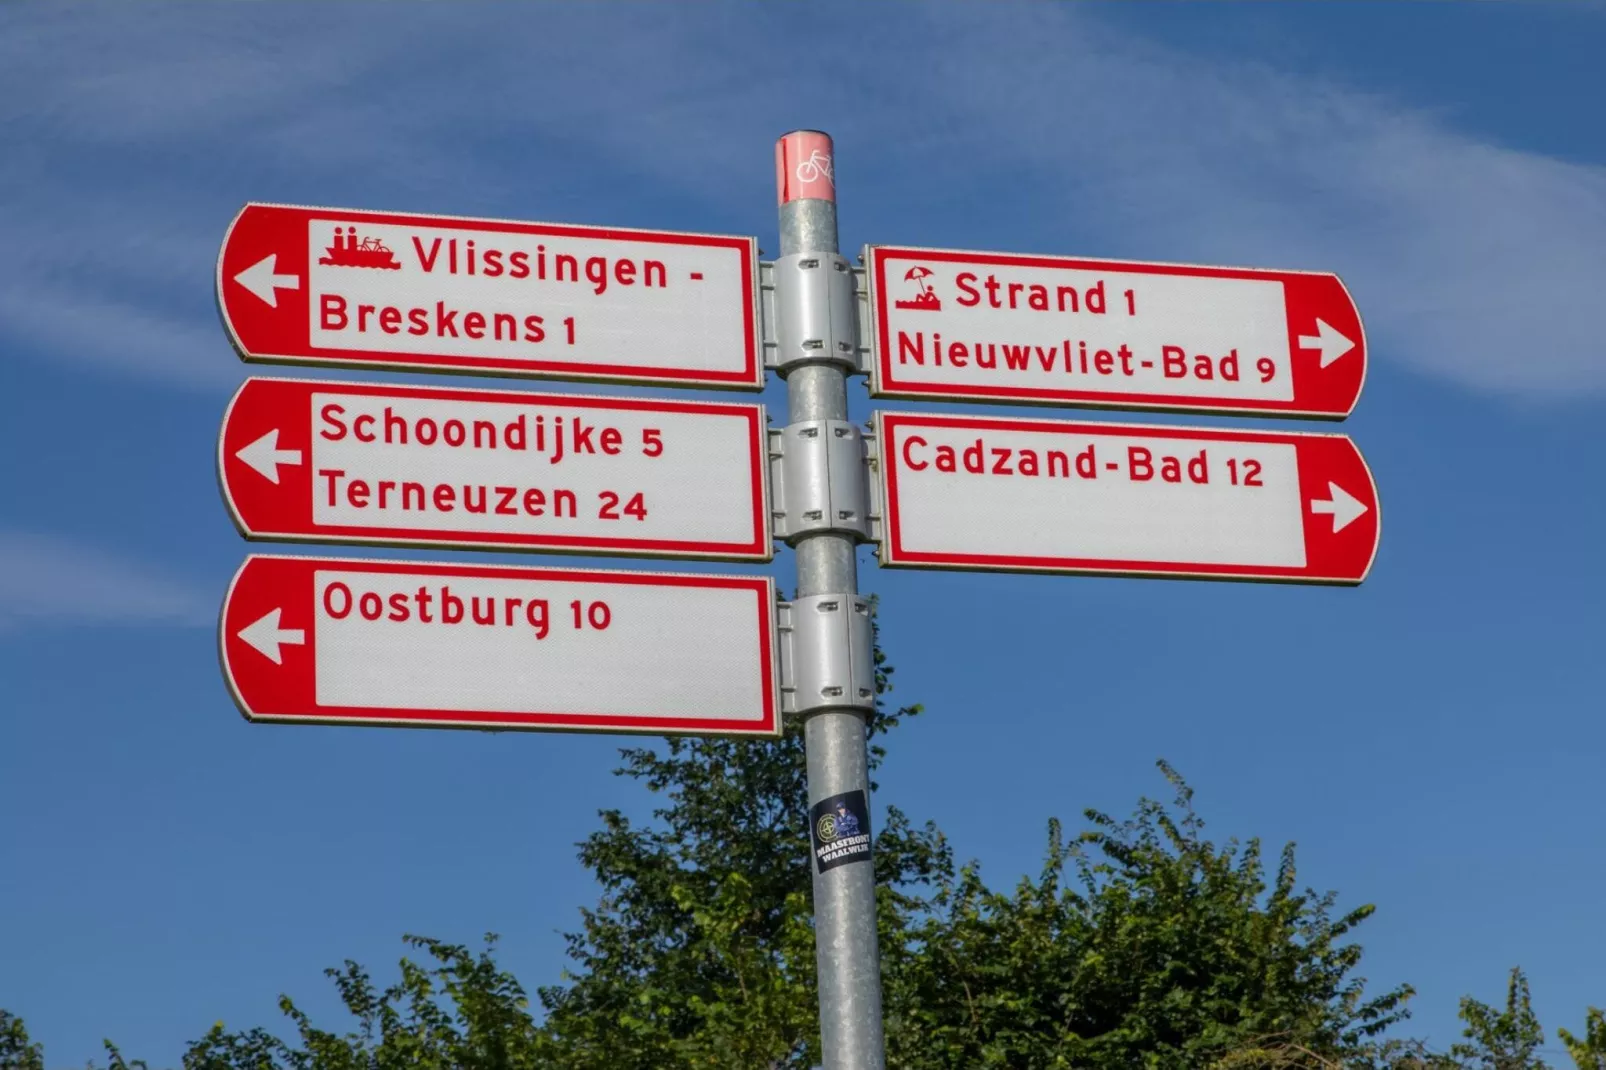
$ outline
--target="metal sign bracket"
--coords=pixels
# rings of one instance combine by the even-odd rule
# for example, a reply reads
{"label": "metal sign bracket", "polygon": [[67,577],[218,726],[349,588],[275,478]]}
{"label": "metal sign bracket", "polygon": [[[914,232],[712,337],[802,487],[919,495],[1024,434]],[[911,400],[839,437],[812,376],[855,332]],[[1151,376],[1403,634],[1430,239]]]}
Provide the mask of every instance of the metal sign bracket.
{"label": "metal sign bracket", "polygon": [[849,707],[866,710],[874,709],[875,691],[871,602],[865,595],[831,594],[803,597],[779,604],[782,713],[803,716],[815,710]]}
{"label": "metal sign bracket", "polygon": [[828,531],[851,535],[859,542],[871,540],[869,489],[863,431],[847,420],[809,420],[769,430],[773,536],[790,544],[806,534]]}
{"label": "metal sign bracket", "polygon": [[868,501],[868,538],[878,549],[884,537],[884,506],[882,482],[880,476],[880,443],[873,424],[870,429],[863,432],[862,437],[865,458],[866,484],[866,493]]}
{"label": "metal sign bracket", "polygon": [[858,339],[860,276],[845,257],[835,253],[818,252],[792,255],[760,264],[760,305],[763,321],[764,365],[784,376],[795,366],[826,362],[845,367],[851,374],[867,371]]}

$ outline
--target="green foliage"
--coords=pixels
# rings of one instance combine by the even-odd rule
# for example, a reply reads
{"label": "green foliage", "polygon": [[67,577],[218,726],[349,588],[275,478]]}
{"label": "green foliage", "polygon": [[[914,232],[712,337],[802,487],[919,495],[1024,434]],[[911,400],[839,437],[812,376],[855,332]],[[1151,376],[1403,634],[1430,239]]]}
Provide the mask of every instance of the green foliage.
{"label": "green foliage", "polygon": [[1047,856],[1037,879],[1023,879],[1011,894],[989,890],[974,865],[941,882],[932,913],[919,925],[888,977],[890,1063],[900,1067],[1095,1067],[1194,1070],[1206,1066],[1288,1066],[1292,1057],[1339,1058],[1368,1051],[1370,1038],[1405,1016],[1408,986],[1366,1001],[1361,980],[1350,976],[1361,955],[1360,946],[1342,941],[1373,909],[1368,905],[1333,918],[1333,896],[1296,892],[1293,846],[1285,847],[1273,883],[1266,882],[1259,841],[1217,848],[1205,838],[1182,777],[1161,763],[1177,795],[1172,808],[1144,799],[1130,822],[1088,811],[1093,828],[1068,844],[1057,821],[1050,824]]}
{"label": "green foliage", "polygon": [[43,1070],[44,1066],[42,1049],[40,1045],[31,1041],[23,1020],[0,1008],[0,1070]]}
{"label": "green foliage", "polygon": [[1528,981],[1520,968],[1514,968],[1509,976],[1506,1006],[1501,1012],[1469,996],[1462,999],[1459,1013],[1465,1024],[1464,1035],[1470,1042],[1452,1046],[1451,1054],[1472,1070],[1544,1070],[1546,1064],[1535,1054],[1543,1043],[1543,1032],[1532,1009]]}
{"label": "green foliage", "polygon": [[297,1027],[299,1044],[292,1045],[260,1029],[230,1033],[220,1022],[185,1052],[183,1070],[467,1070],[535,1070],[552,1065],[541,1055],[542,1040],[517,979],[497,966],[493,956],[495,935],[487,935],[484,949],[476,954],[466,947],[417,936],[404,938],[410,946],[426,951],[432,963],[420,964],[404,956],[399,965],[400,980],[380,991],[364,968],[348,960],[342,968],[326,970],[357,1027],[340,1035],[317,1028],[287,996],[280,999],[280,1009]]}
{"label": "green foliage", "polygon": [[1578,1038],[1565,1029],[1558,1029],[1558,1035],[1574,1062],[1576,1070],[1606,1070],[1606,1011],[1592,1007],[1587,1010],[1584,1037]]}

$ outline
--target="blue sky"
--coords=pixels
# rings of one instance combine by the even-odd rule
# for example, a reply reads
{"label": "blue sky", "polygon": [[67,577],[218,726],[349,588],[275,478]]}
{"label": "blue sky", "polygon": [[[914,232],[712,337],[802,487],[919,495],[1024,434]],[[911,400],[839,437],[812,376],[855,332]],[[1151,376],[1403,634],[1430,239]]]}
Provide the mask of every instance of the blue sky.
{"label": "blue sky", "polygon": [[877,242],[1339,271],[1366,317],[1374,364],[1349,432],[1374,468],[1387,516],[1377,566],[1359,590],[879,571],[865,559],[903,697],[930,712],[895,738],[880,797],[938,825],[999,884],[1038,866],[1047,818],[1093,806],[1118,813],[1165,788],[1152,763],[1164,756],[1190,778],[1213,835],[1298,841],[1302,881],[1380,910],[1360,932],[1373,985],[1416,984],[1414,1032],[1448,1045],[1459,995],[1500,996],[1508,967],[1525,966],[1550,1035],[1606,1000],[1606,823],[1602,819],[1606,492],[1606,128],[1598,120],[1606,7],[1573,3],[1512,5],[667,6],[5,6],[0,19],[0,719],[0,1005],[24,1015],[56,1065],[82,1064],[106,1036],[163,1065],[214,1021],[279,1028],[278,993],[325,1012],[334,1004],[320,970],[350,955],[383,970],[407,930],[466,941],[499,930],[508,962],[531,987],[558,978],[562,937],[596,893],[572,851],[602,806],[646,807],[645,792],[612,776],[611,738],[249,726],[234,711],[216,669],[216,604],[246,549],[217,498],[212,451],[224,402],[247,370],[229,350],[213,308],[212,269],[223,227],[247,199],[759,235],[774,253],[772,138],[804,125],[836,136],[844,249]]}

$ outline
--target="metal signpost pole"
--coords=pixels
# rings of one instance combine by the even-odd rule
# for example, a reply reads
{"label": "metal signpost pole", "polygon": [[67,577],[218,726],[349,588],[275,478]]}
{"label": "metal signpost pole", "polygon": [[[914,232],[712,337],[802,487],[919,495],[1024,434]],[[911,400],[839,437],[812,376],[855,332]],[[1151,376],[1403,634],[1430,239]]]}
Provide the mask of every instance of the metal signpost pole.
{"label": "metal signpost pole", "polygon": [[[880,1070],[885,1065],[873,866],[867,852],[857,862],[821,869],[816,845],[813,883],[823,1064],[827,1070]],[[831,139],[820,132],[798,131],[782,137],[776,147],[781,257],[818,257],[825,272],[847,270],[839,255]],[[805,722],[810,818],[820,801],[855,793],[867,804],[869,789],[865,709],[861,706],[814,709]],[[848,420],[846,382],[849,367],[835,338],[814,341],[823,359],[784,366],[791,423]],[[795,538],[798,602],[813,596],[851,596],[857,593],[856,548],[859,539],[853,532],[825,528]],[[841,322],[842,309],[801,308],[802,318],[814,323]],[[827,287],[808,287],[803,295],[817,304],[830,302]],[[777,273],[778,301],[791,278]]]}

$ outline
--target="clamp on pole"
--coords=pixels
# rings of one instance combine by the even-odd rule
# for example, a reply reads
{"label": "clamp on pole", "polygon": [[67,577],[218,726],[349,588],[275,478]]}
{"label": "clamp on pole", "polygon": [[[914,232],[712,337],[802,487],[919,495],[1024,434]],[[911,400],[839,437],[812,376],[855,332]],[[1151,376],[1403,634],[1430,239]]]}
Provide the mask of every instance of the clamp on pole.
{"label": "clamp on pole", "polygon": [[862,358],[858,346],[858,284],[851,263],[839,253],[815,252],[783,256],[761,270],[761,282],[765,283],[764,306],[774,339],[766,338],[765,364],[784,377],[796,366],[814,363],[829,363],[844,366],[850,373],[861,371]]}
{"label": "clamp on pole", "polygon": [[866,597],[852,594],[832,594],[801,597],[780,605],[782,712],[801,716],[817,710],[851,708],[866,711],[874,709],[875,689],[871,604]]}
{"label": "clamp on pole", "polygon": [[848,420],[806,420],[768,431],[774,536],[793,546],[801,536],[830,531],[851,536],[858,543],[871,539],[869,485],[864,433]]}

